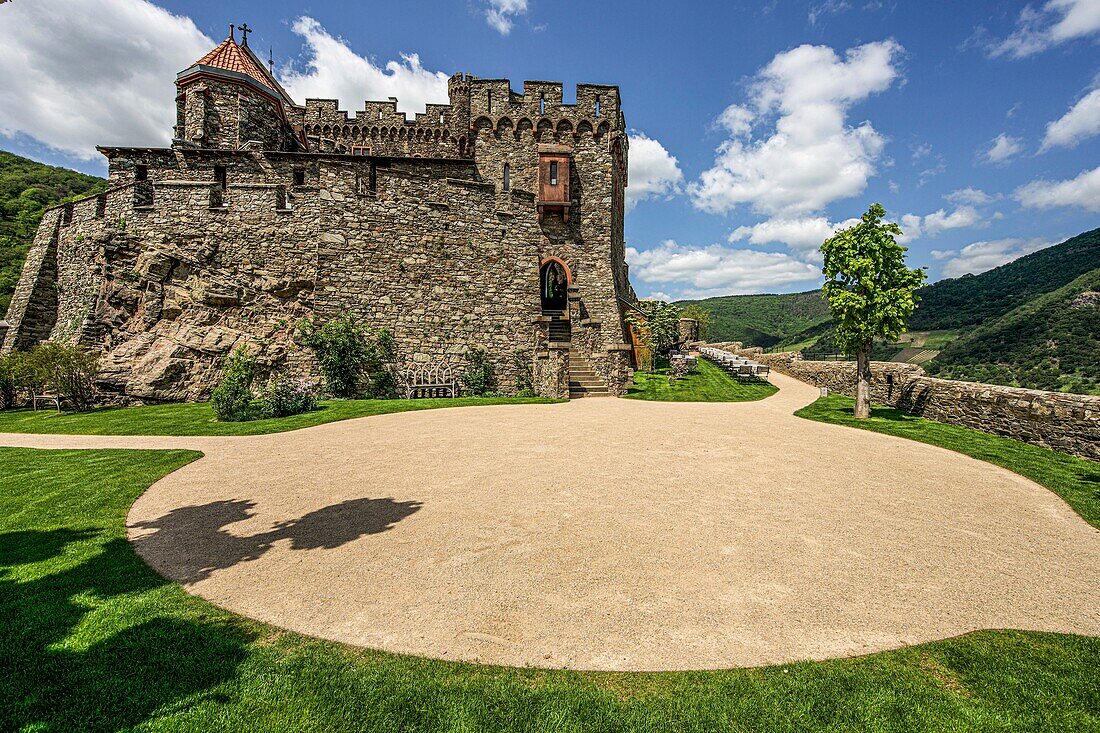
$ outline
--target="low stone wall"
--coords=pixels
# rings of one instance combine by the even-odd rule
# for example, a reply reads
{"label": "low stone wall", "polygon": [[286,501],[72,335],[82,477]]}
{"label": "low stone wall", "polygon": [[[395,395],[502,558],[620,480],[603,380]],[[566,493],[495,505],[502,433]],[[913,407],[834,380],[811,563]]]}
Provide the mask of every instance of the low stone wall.
{"label": "low stone wall", "polygon": [[[1094,460],[1100,460],[1100,396],[1051,392],[927,377],[919,366],[904,363],[872,362],[871,398],[873,402],[890,406],[918,416],[996,434]],[[737,341],[712,346],[750,357],[782,373],[813,385],[854,397],[856,381],[855,363],[807,361],[795,352],[764,353],[758,348],[743,348]]]}

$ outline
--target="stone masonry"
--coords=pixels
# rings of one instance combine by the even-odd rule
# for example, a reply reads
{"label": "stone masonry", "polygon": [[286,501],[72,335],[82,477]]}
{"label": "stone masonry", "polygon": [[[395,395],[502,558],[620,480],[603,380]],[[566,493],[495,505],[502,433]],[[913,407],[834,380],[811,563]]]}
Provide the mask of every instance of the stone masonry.
{"label": "stone masonry", "polygon": [[[432,106],[408,121],[392,101],[367,103],[350,117],[335,100],[293,101],[248,48],[231,37],[177,77],[177,123],[171,148],[99,148],[109,162],[109,188],[103,193],[50,209],[42,221],[11,304],[3,350],[27,349],[46,339],[80,344],[101,354],[100,390],[120,401],[203,400],[217,380],[223,358],[237,347],[248,347],[265,368],[318,377],[317,365],[296,337],[296,325],[306,318],[328,319],[347,313],[395,334],[398,375],[417,364],[444,363],[461,372],[469,348],[486,348],[501,391],[514,392],[528,369],[539,394],[568,397],[569,350],[582,355],[616,395],[633,377],[623,308],[636,299],[627,277],[623,223],[628,139],[617,86],[578,85],[576,104],[564,104],[561,83],[525,81],[521,95],[506,81],[455,74],[449,82],[450,104]],[[569,286],[568,304],[547,316],[541,279],[552,263],[565,269]],[[569,344],[550,343],[549,320],[569,319]],[[547,180],[561,165],[565,181]]]}
{"label": "stone masonry", "polygon": [[[911,414],[992,433],[1095,460],[1100,460],[1100,396],[1051,392],[927,377],[919,366],[904,363],[872,362],[871,396],[872,402],[897,408]],[[778,371],[810,384],[855,397],[856,374],[854,362],[828,362],[804,360],[798,352],[763,353],[759,348],[743,348],[739,341],[710,345],[750,357]]]}

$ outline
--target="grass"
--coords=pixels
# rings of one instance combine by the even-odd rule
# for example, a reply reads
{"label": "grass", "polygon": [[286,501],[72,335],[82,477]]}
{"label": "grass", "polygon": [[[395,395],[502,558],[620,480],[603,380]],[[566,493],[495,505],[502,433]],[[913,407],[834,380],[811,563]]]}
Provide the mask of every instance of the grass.
{"label": "grass", "polygon": [[769,396],[778,390],[768,382],[739,382],[717,367],[700,358],[696,370],[670,384],[668,380],[668,368],[660,368],[654,373],[636,372],[633,386],[629,387],[625,397],[634,399],[658,401],[689,401],[732,402],[758,400]]}
{"label": "grass", "polygon": [[1068,455],[1037,446],[971,429],[917,417],[892,408],[874,406],[871,418],[857,421],[852,415],[853,399],[832,393],[794,413],[800,417],[893,435],[946,448],[1005,468],[1028,478],[1058,494],[1083,518],[1094,526],[1100,528],[1100,463]]}
{"label": "grass", "polygon": [[332,400],[322,402],[317,410],[288,417],[255,420],[246,422],[218,422],[209,403],[178,403],[135,407],[98,409],[86,413],[22,410],[0,411],[0,432],[20,433],[181,436],[196,435],[259,435],[293,430],[348,419],[399,412],[450,407],[540,403],[550,403],[556,400],[541,398],[490,397],[461,397],[456,399]]}
{"label": "grass", "polygon": [[279,630],[220,610],[160,577],[140,560],[125,538],[124,518],[129,505],[156,479],[198,457],[195,452],[118,450],[56,451],[2,448],[0,456],[0,664],[0,731],[295,731],[895,731],[1094,731],[1100,728],[1100,638],[994,630],[860,658],[726,671],[678,673],[594,673],[504,668],[437,661],[356,649]]}

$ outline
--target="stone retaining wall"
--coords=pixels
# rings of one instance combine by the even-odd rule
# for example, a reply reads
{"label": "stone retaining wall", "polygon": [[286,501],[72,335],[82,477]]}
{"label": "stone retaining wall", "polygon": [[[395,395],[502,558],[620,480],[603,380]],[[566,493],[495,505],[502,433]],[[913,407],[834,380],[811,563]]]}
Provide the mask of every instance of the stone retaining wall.
{"label": "stone retaining wall", "polygon": [[[898,408],[908,413],[943,422],[972,428],[1094,460],[1100,460],[1100,396],[1051,392],[927,377],[919,366],[904,363],[872,362],[871,398],[873,402]],[[750,357],[782,373],[808,383],[854,397],[856,378],[854,362],[830,362],[808,361],[795,352],[764,353],[758,348],[743,348],[739,342],[726,342],[712,346]]]}

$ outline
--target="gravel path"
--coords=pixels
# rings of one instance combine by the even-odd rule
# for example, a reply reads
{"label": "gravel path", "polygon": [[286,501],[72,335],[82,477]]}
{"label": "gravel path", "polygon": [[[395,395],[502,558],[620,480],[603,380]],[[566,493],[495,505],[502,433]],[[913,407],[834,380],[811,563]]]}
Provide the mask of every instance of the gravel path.
{"label": "gravel path", "polygon": [[224,608],[306,634],[395,652],[500,664],[611,670],[709,669],[863,654],[992,627],[1100,634],[1100,534],[1052,493],[1009,471],[932,446],[793,417],[792,411],[816,398],[817,390],[781,375],[772,375],[781,392],[763,401],[744,403],[664,403],[592,398],[563,404],[456,408],[369,417],[280,434],[237,438],[186,438],[0,435],[0,444],[39,447],[176,447],[201,449],[207,456],[158,482],[134,504],[128,518],[130,536],[142,556],[157,570]]}

